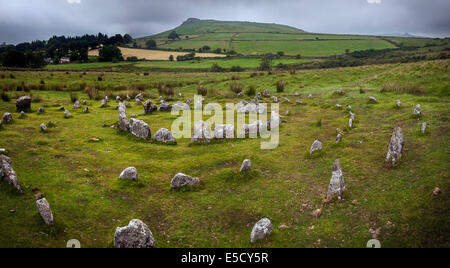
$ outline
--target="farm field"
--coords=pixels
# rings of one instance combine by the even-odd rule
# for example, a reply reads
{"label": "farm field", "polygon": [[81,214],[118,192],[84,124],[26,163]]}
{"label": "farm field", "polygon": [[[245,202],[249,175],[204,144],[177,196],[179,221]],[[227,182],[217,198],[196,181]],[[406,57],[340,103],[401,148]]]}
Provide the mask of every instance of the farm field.
{"label": "farm field", "polygon": [[[0,71],[0,88],[11,100],[0,99],[0,115],[10,111],[15,121],[0,128],[0,148],[6,149],[25,194],[21,195],[4,182],[0,183],[0,221],[5,228],[0,228],[0,247],[65,247],[67,240],[77,238],[84,247],[113,247],[115,229],[136,218],[145,222],[151,230],[159,248],[232,247],[244,248],[279,247],[364,247],[375,231],[383,247],[449,247],[450,169],[448,163],[450,132],[450,86],[449,59],[413,63],[298,71],[294,74],[278,71],[270,75],[264,72],[220,73],[128,73],[25,71]],[[266,90],[279,98],[282,121],[279,146],[274,150],[260,150],[261,139],[215,141],[210,144],[194,145],[187,139],[179,139],[176,145],[162,145],[139,139],[110,126],[118,122],[115,97],[141,93],[158,105],[161,93],[155,88],[162,84],[173,87],[175,96],[162,96],[172,104],[193,97],[200,85],[208,89],[205,103],[237,103],[243,99],[250,101],[254,96],[239,97],[230,90],[230,85],[240,85],[245,93],[251,86],[258,92]],[[162,112],[146,115],[142,106],[132,102],[127,112],[148,123],[153,134],[161,128],[169,128],[177,116]],[[332,164],[336,159],[340,159],[347,189],[341,201],[323,202],[330,181]],[[393,128],[398,125],[402,127],[405,137],[405,152],[398,166],[392,169],[385,166],[385,159]],[[50,203],[56,223],[53,227],[46,226],[38,214],[32,189],[38,187]],[[275,231],[264,240],[250,244],[250,233],[254,224],[263,217],[270,218]],[[179,172],[200,178],[200,185],[180,191],[170,190],[170,180]],[[15,109],[15,100],[22,95],[32,95],[32,110],[22,119]],[[134,165],[139,173],[139,182],[118,180],[121,170]],[[249,59],[224,60],[219,62],[224,67],[236,65],[254,66]],[[72,96],[86,101],[91,113],[82,113],[82,109],[73,109]],[[324,145],[323,152],[310,157],[308,153],[315,139],[320,139]],[[348,128],[349,113],[344,108],[350,104],[357,118],[354,128]],[[240,173],[239,169],[244,159],[251,159],[253,168],[249,173]],[[50,120],[57,126],[46,133],[40,132],[39,125]],[[416,104],[422,104],[422,116],[417,118],[412,116]],[[335,144],[337,127],[344,131],[342,143]],[[74,116],[66,120],[59,106],[65,106]],[[100,102],[106,95],[110,97],[109,107],[100,109]],[[284,92],[276,92],[277,81],[286,81]],[[426,121],[429,127],[425,134],[420,134],[420,125]],[[317,219],[311,215],[317,209],[322,209],[322,216]],[[137,62],[137,66],[152,67],[153,62]],[[207,67],[214,61],[203,60],[196,64]],[[188,69],[190,62],[172,62]],[[437,186],[442,190],[440,196],[431,194]],[[332,92],[340,88],[346,93],[340,96]],[[377,98],[377,103],[368,103],[369,96]],[[397,100],[402,101],[401,109],[394,108]],[[264,98],[259,102],[272,103],[272,98]],[[46,110],[41,115],[36,112],[40,106]],[[83,64],[102,68],[101,63]],[[335,104],[341,104],[344,109],[337,109]],[[75,71],[78,65],[69,65]],[[118,68],[127,64],[117,63]]]}
{"label": "farm field", "polygon": [[[133,62],[103,63],[99,62],[91,63],[81,63],[58,65],[50,65],[46,66],[46,69],[51,70],[88,70],[92,69],[99,70],[105,69],[106,70],[138,70],[161,69],[171,70],[172,69],[184,70],[197,69],[195,70],[202,69],[208,72],[215,63],[219,64],[222,68],[230,68],[234,66],[239,66],[242,68],[257,69],[262,61],[258,58],[235,58],[227,59],[223,59],[207,59],[183,61],[180,62],[176,61],[172,62],[166,61],[149,61]],[[306,63],[313,61],[306,59],[281,58],[279,59],[274,59],[272,63],[276,66],[281,63],[287,65]]]}
{"label": "farm field", "polygon": [[[133,57],[137,57],[138,59],[153,60],[169,61],[169,58],[172,54],[176,60],[176,56],[183,56],[189,53],[184,52],[176,52],[166,51],[154,50],[138,49],[119,47],[121,51],[124,58]],[[207,53],[196,53],[196,57],[204,58],[219,57],[224,57],[226,56],[221,54]],[[99,56],[99,50],[89,50],[89,56]]]}

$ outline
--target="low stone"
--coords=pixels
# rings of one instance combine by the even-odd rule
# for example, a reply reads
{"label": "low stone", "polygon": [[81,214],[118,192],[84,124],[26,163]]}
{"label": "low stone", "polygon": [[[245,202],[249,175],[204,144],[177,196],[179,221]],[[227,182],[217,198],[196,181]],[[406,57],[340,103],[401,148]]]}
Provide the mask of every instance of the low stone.
{"label": "low stone", "polygon": [[116,102],[122,102],[123,100],[120,96],[116,96]]}
{"label": "low stone", "polygon": [[54,220],[52,212],[50,206],[48,202],[45,198],[43,198],[36,201],[36,205],[39,213],[44,221],[47,225],[52,225],[54,224]]}
{"label": "low stone", "polygon": [[275,96],[271,97],[273,98],[273,103],[278,103],[279,102],[277,97]]}
{"label": "low stone", "polygon": [[251,235],[251,243],[255,243],[257,241],[265,238],[273,232],[273,227],[271,222],[268,218],[264,218],[262,219],[256,223],[252,230]]}
{"label": "low stone", "polygon": [[212,140],[210,126],[205,122],[203,121],[198,121],[194,126],[194,132],[191,141],[193,142],[204,143],[208,143]]}
{"label": "low stone", "polygon": [[264,128],[262,121],[258,120],[251,124],[244,124],[242,130],[242,136],[252,135],[256,135],[262,132]]}
{"label": "low stone", "polygon": [[345,93],[344,94],[343,90],[339,89],[340,90],[336,90],[335,89],[334,94],[340,95],[344,95]]}
{"label": "low stone", "polygon": [[65,110],[64,115],[65,118],[69,118],[72,117],[71,113],[67,110]]}
{"label": "low stone", "polygon": [[152,139],[158,142],[167,143],[176,143],[176,141],[173,135],[168,129],[162,128],[154,135]]}
{"label": "low stone", "polygon": [[182,173],[179,173],[175,175],[171,182],[171,187],[174,188],[181,188],[187,186],[193,186],[199,183],[199,178],[194,178],[189,176]]}
{"label": "low stone", "polygon": [[79,101],[77,101],[79,100],[75,101],[74,105],[74,109],[80,109],[81,107],[81,105]]}
{"label": "low stone", "polygon": [[42,107],[41,106],[38,110],[39,115],[40,114],[45,112],[44,108]]}
{"label": "low stone", "polygon": [[336,108],[338,109],[342,109],[342,106],[340,104],[336,104]]}
{"label": "low stone", "polygon": [[131,118],[130,121],[130,132],[134,135],[140,138],[145,139],[150,139],[151,137],[151,130],[147,123],[144,122],[144,121]]}
{"label": "low stone", "polygon": [[85,107],[83,111],[83,113],[89,113],[89,108],[87,107]]}
{"label": "low stone", "polygon": [[136,168],[134,167],[130,167],[124,170],[123,170],[119,177],[119,179],[125,179],[129,180],[138,181],[138,173]]}
{"label": "low stone", "polygon": [[352,111],[352,107],[349,105],[345,108],[349,111]]}
{"label": "low stone", "polygon": [[312,214],[313,217],[317,219],[321,217],[322,213],[322,209],[319,209],[315,210]]}
{"label": "low stone", "polygon": [[340,134],[338,134],[336,138],[336,144],[341,142],[342,140],[342,135]]}
{"label": "low stone", "polygon": [[323,147],[322,143],[318,140],[315,140],[311,147],[310,151],[310,155],[311,155],[315,152],[317,151],[321,151]]}
{"label": "low stone", "polygon": [[421,128],[421,133],[424,134],[426,133],[427,125],[427,123],[425,122],[423,122]]}
{"label": "low stone", "polygon": [[100,108],[104,108],[108,107],[108,104],[106,100],[104,99],[102,99]]}
{"label": "low stone", "polygon": [[400,108],[401,106],[401,101],[399,100],[397,100],[396,103],[397,108]]}
{"label": "low stone", "polygon": [[391,162],[394,167],[398,161],[402,156],[404,149],[404,141],[403,132],[401,128],[399,127],[395,127],[389,146],[387,155],[386,159],[386,163],[390,164]]}
{"label": "low stone", "polygon": [[177,103],[172,106],[172,111],[177,111],[190,110],[190,106],[189,105],[185,103],[181,103],[179,100]]}
{"label": "low stone", "polygon": [[3,118],[3,122],[4,124],[8,124],[12,123],[13,119],[12,114],[8,112],[6,112],[5,114],[4,112]]}
{"label": "low stone", "polygon": [[24,110],[32,109],[31,108],[31,106],[32,100],[30,96],[23,96],[18,99],[17,99],[16,103],[16,107],[17,111]]}
{"label": "low stone", "polygon": [[271,97],[271,95],[269,91],[268,90],[264,90],[262,94],[263,96],[267,98]]}
{"label": "low stone", "polygon": [[303,101],[299,100],[300,101],[296,101],[296,104],[301,105],[303,104]]}
{"label": "low stone", "polygon": [[235,137],[235,129],[234,125],[230,124],[226,124],[224,125],[220,124],[216,124],[213,132],[214,134],[214,138],[217,139],[234,139]]}
{"label": "low stone", "polygon": [[339,160],[335,160],[332,170],[332,177],[330,181],[329,187],[327,195],[327,199],[330,200],[334,195],[338,195],[339,200],[341,199],[342,193],[346,189],[342,170],[340,165],[340,161]]}
{"label": "low stone", "polygon": [[277,228],[280,230],[284,230],[290,228],[286,225],[284,224],[282,225],[281,225]]}
{"label": "low stone", "polygon": [[160,112],[170,112],[172,110],[172,106],[167,102],[163,101],[161,101],[159,109]]}
{"label": "low stone", "polygon": [[353,121],[357,120],[356,119],[356,114],[350,111],[350,117],[352,120]]}
{"label": "low stone", "polygon": [[371,96],[369,98],[369,103],[377,103],[377,99],[375,97]]}
{"label": "low stone", "polygon": [[240,172],[250,171],[252,168],[252,164],[250,160],[246,159],[247,160],[244,160],[241,167]]}
{"label": "low stone", "polygon": [[436,196],[438,195],[442,192],[440,188],[436,187],[433,191],[433,195]]}
{"label": "low stone", "polygon": [[153,103],[151,100],[146,100],[148,101],[144,102],[143,106],[144,108],[145,114],[152,114],[152,113],[157,111],[158,109],[158,107],[154,104]]}
{"label": "low stone", "polygon": [[414,116],[418,116],[421,115],[421,105],[419,104],[417,104],[413,114]]}
{"label": "low stone", "polygon": [[41,131],[43,132],[47,132],[48,131],[47,127],[43,122],[40,126]]}
{"label": "low stone", "polygon": [[353,121],[350,117],[349,122],[349,128],[351,129],[353,126]]}
{"label": "low stone", "polygon": [[114,236],[114,248],[156,248],[156,243],[152,233],[146,224],[141,221],[142,220],[134,219],[129,222],[128,226],[116,228]]}
{"label": "low stone", "polygon": [[314,95],[310,94],[309,93],[308,98],[313,98],[313,96]]}
{"label": "low stone", "polygon": [[65,111],[65,109],[62,105],[59,109],[59,111]]}
{"label": "low stone", "polygon": [[10,158],[4,155],[0,154],[0,178],[1,178],[10,185],[17,189],[20,192],[22,192],[16,173],[12,167],[12,162]]}

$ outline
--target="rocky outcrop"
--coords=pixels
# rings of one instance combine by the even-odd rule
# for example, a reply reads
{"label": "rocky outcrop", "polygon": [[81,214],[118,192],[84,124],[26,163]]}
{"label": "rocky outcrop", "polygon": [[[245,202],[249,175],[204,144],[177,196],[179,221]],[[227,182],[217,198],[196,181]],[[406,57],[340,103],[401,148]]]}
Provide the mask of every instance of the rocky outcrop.
{"label": "rocky outcrop", "polygon": [[114,244],[115,248],[156,248],[156,243],[152,233],[146,224],[141,221],[142,220],[134,219],[129,222],[128,226],[122,227],[118,227],[115,232],[114,239]]}

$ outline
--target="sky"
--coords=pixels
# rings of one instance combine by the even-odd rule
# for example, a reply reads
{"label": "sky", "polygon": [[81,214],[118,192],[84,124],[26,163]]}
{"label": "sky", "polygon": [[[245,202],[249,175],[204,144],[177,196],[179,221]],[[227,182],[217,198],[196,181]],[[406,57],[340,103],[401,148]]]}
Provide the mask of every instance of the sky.
{"label": "sky", "polygon": [[211,19],[233,21],[246,21],[283,24],[316,33],[355,34],[374,34],[408,33],[421,36],[438,37],[450,37],[450,0],[162,0],[11,0],[0,0],[0,43],[4,42],[14,44],[36,40],[46,40],[54,35],[76,36],[76,35],[104,33],[111,35],[118,33],[128,33],[135,37],[147,36],[175,28],[188,18]]}

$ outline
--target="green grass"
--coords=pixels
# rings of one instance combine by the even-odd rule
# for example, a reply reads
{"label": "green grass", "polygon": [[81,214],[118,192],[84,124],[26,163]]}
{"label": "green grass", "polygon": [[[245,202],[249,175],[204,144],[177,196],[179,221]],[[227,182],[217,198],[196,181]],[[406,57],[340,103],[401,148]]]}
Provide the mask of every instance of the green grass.
{"label": "green grass", "polygon": [[[32,91],[33,96],[39,96],[43,101],[31,105],[34,112],[42,105],[47,112],[40,115],[32,113],[22,120],[14,108],[15,98],[26,93],[9,90],[12,102],[0,102],[0,113],[12,112],[15,122],[0,129],[0,148],[6,148],[26,195],[19,195],[4,182],[0,182],[0,221],[5,228],[0,228],[0,247],[65,247],[68,239],[79,239],[83,247],[112,247],[115,227],[127,225],[132,218],[142,219],[152,231],[159,247],[364,247],[371,236],[368,229],[382,227],[379,239],[383,247],[450,247],[448,236],[449,178],[449,100],[450,77],[448,60],[408,64],[385,65],[308,71],[299,71],[294,75],[282,72],[252,78],[249,73],[241,73],[239,81],[232,81],[230,73],[151,73],[147,76],[130,73],[106,73],[102,82],[96,80],[100,73],[89,72],[81,77],[79,73],[14,72],[15,79],[9,78],[9,71],[0,82],[1,87],[26,83],[37,84],[43,79],[48,84],[68,84],[64,91]],[[102,125],[118,122],[113,101],[110,108],[100,109],[100,101],[87,100],[91,112],[87,114],[72,109],[68,89],[82,83],[101,86],[107,89],[135,84],[149,85],[145,92],[155,102],[159,96],[151,83],[177,83],[176,92],[181,91],[184,98],[173,98],[172,102],[192,97],[199,83],[216,91],[216,95],[206,97],[207,101],[224,103],[240,101],[229,90],[229,83],[240,83],[245,89],[253,85],[257,92],[267,89],[280,98],[288,97],[292,103],[281,103],[281,113],[291,111],[280,130],[280,146],[275,150],[260,150],[260,139],[217,142],[209,145],[191,146],[188,139],[180,139],[175,147],[146,142]],[[384,159],[392,131],[397,124],[403,126],[406,142],[406,150],[399,166],[393,169],[384,168]],[[335,159],[340,159],[348,189],[340,202],[322,203],[331,175],[331,168]],[[39,187],[50,203],[55,217],[56,227],[46,227],[38,215],[32,191],[33,187]],[[249,243],[252,226],[263,217],[271,218],[275,231],[269,238],[253,245]],[[170,191],[170,179],[179,172],[199,177],[203,184],[188,191]],[[381,93],[382,86],[392,81],[419,85],[425,89],[425,95]],[[149,123],[153,134],[162,127],[169,128],[176,117],[165,112],[138,117]],[[139,183],[118,181],[119,173],[128,166],[135,166],[139,172]],[[352,106],[357,116],[355,128],[350,131],[344,129],[348,122],[348,112],[332,108],[338,103]],[[316,157],[304,157],[316,137],[324,143],[324,152]],[[247,158],[253,161],[253,171],[244,175],[239,173],[241,162]],[[50,120],[58,126],[43,134],[39,130],[39,125]],[[411,117],[417,103],[422,104],[423,117],[420,121]],[[335,145],[336,127],[346,130],[342,143]],[[69,109],[74,118],[64,119],[58,108],[62,105]],[[287,81],[284,94],[275,94],[278,80]],[[133,103],[127,114],[143,114],[143,108]],[[425,120],[430,126],[427,135],[419,135],[420,125]],[[314,219],[310,213],[323,206],[321,219]],[[442,194],[436,197],[430,194],[436,186],[442,189]],[[368,95],[376,97],[379,104],[367,104]],[[333,91],[342,88],[347,93],[343,96],[336,96]],[[394,109],[396,99],[401,99],[402,109]],[[277,228],[284,223],[290,228],[282,231]],[[99,137],[101,142],[90,142],[90,137]],[[80,99],[88,99],[82,92],[76,92]],[[295,105],[295,100],[303,100],[306,105]],[[366,94],[360,94],[359,88],[364,88]],[[294,97],[293,92],[300,92],[300,97]],[[314,99],[305,98],[313,93]],[[321,119],[321,128],[316,124]]]}
{"label": "green grass", "polygon": [[[128,70],[143,71],[151,69],[168,69],[166,70],[181,69],[187,70],[191,69],[209,71],[215,62],[224,68],[230,68],[234,66],[239,66],[246,69],[257,69],[260,65],[262,59],[256,58],[231,58],[229,59],[204,59],[178,62],[176,61],[172,62],[168,61],[146,61],[131,63],[127,62],[113,63],[81,63],[58,65],[50,65],[46,66],[46,69],[51,70],[73,70],[77,71],[84,70]],[[313,61],[306,59],[280,58],[273,61],[274,67],[281,63],[285,65],[292,65],[304,63]]]}

